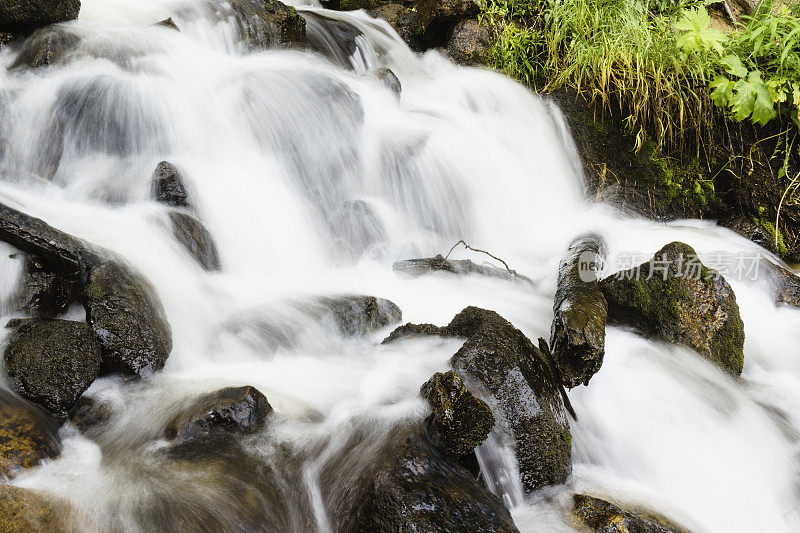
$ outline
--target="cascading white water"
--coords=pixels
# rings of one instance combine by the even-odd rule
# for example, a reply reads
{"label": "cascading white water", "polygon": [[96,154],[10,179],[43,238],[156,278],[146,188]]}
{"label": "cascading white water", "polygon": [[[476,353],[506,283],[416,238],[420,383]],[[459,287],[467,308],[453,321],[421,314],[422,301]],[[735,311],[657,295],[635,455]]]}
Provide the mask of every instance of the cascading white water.
{"label": "cascading white water", "polygon": [[[402,308],[405,321],[445,324],[467,304],[496,310],[531,338],[548,336],[558,260],[572,237],[591,228],[609,241],[611,258],[634,252],[644,258],[671,240],[688,242],[706,259],[717,253],[763,253],[746,240],[704,221],[657,223],[626,217],[584,198],[578,161],[561,116],[552,104],[496,73],[454,66],[435,51],[416,57],[387,26],[361,13],[334,13],[308,6],[306,12],[348,22],[361,32],[349,65],[339,65],[311,52],[273,50],[245,54],[233,18],[219,19],[199,0],[83,0],[81,18],[69,26],[83,38],[69,63],[54,68],[0,72],[0,108],[3,118],[0,199],[65,231],[119,253],[148,276],[158,291],[173,329],[174,349],[163,371],[138,384],[102,377],[85,394],[110,401],[115,414],[99,445],[65,425],[61,457],[12,480],[16,485],[53,490],[89,513],[99,529],[146,530],[151,522],[137,510],[154,498],[175,506],[208,505],[204,494],[191,491],[181,471],[160,471],[148,453],[159,444],[154,429],[199,393],[230,385],[253,385],[264,393],[277,413],[268,440],[245,443],[271,465],[289,448],[299,460],[299,470],[276,466],[284,509],[276,520],[287,530],[332,530],[324,495],[347,485],[347,475],[326,473],[342,452],[367,455],[405,421],[425,415],[418,387],[446,364],[460,343],[435,338],[378,346],[386,331],[364,339],[345,338],[294,310],[290,303],[321,294],[358,293],[390,298]],[[493,439],[478,454],[523,531],[569,531],[562,504],[568,490],[589,491],[664,512],[698,531],[797,531],[800,527],[797,454],[800,424],[800,311],[774,307],[763,280],[731,279],[745,324],[745,365],[742,379],[736,382],[690,352],[609,327],[605,363],[590,383],[569,393],[580,421],[572,422],[574,473],[567,486],[524,499],[507,449]],[[219,248],[223,271],[205,273],[169,235],[165,208],[148,198],[152,171],[161,159],[180,166],[196,208]],[[538,282],[536,287],[494,279],[436,276],[406,279],[392,273],[391,261],[445,252],[460,238],[490,250]],[[266,316],[290,330],[294,342],[277,346],[252,327]],[[390,67],[403,84],[399,99],[371,73],[378,67]],[[10,288],[20,273],[19,260],[3,259],[1,275]],[[182,32],[150,25],[171,15]],[[7,67],[15,58],[4,50],[0,62]]]}

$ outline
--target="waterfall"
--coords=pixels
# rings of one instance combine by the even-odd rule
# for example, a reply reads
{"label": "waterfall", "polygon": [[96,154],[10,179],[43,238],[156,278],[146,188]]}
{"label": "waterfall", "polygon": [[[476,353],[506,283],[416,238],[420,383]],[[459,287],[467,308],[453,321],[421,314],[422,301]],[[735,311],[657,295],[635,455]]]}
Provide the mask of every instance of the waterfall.
{"label": "waterfall", "polygon": [[[165,468],[151,452],[164,444],[155,430],[196,395],[226,386],[251,385],[263,392],[276,412],[268,436],[241,442],[271,478],[251,481],[283,531],[335,531],[330,508],[342,504],[363,465],[406,426],[427,416],[418,388],[436,371],[445,371],[460,341],[434,338],[380,345],[390,328],[357,339],[346,336],[302,312],[303,301],[347,292],[391,299],[402,309],[404,322],[444,324],[468,304],[495,310],[532,339],[549,336],[558,262],[573,236],[593,230],[609,241],[609,258],[647,257],[669,241],[680,240],[693,246],[705,262],[719,256],[767,254],[752,243],[707,221],[655,222],[636,218],[585,197],[579,161],[563,117],[552,102],[493,71],[456,66],[437,51],[413,54],[388,25],[361,12],[332,12],[317,6],[299,6],[316,51],[274,49],[252,52],[241,45],[236,18],[202,0],[84,0],[80,18],[63,27],[81,38],[65,61],[44,69],[7,69],[16,58],[9,48],[0,50],[0,200],[69,233],[114,251],[146,275],[157,291],[173,331],[174,349],[162,372],[136,383],[112,376],[97,379],[85,394],[105,403],[115,416],[94,440],[65,425],[61,457],[13,478],[14,485],[49,490],[88,512],[99,530],[142,531],[162,529],[159,508],[188,513],[237,497],[223,490],[203,492],[185,469]],[[563,490],[587,491],[640,504],[682,520],[696,531],[799,531],[798,448],[800,429],[800,310],[774,306],[763,279],[729,278],[740,307],[746,333],[744,375],[736,381],[687,350],[644,338],[624,329],[609,328],[604,366],[588,385],[569,392],[579,420],[571,421],[574,473]],[[164,159],[180,168],[198,215],[217,244],[222,270],[203,271],[169,233],[166,208],[149,197],[153,169]],[[557,493],[523,497],[509,443],[495,435],[477,452],[486,482],[510,507],[521,531],[560,531],[565,527]],[[533,286],[493,278],[434,275],[407,279],[392,272],[392,261],[446,253],[459,238],[495,254],[535,281]],[[0,275],[8,287],[21,275],[21,262],[3,245]],[[399,98],[375,72],[389,67],[403,86]],[[0,322],[15,317],[6,288],[0,290]],[[152,24],[171,16],[180,31]],[[463,250],[452,257],[485,260]],[[78,305],[67,316],[82,317]],[[214,516],[224,526],[230,517]]]}

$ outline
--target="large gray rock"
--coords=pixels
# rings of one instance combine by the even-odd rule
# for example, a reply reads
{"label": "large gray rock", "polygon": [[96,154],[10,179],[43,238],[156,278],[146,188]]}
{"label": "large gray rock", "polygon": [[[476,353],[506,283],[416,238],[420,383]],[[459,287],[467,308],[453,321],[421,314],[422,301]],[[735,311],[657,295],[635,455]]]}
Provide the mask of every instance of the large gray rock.
{"label": "large gray rock", "polygon": [[608,304],[608,319],[610,323],[634,328],[646,335],[669,342],[688,346],[732,375],[740,376],[743,365],[744,327],[733,290],[723,277],[700,262],[694,249],[682,242],[673,242],[660,249],[650,261],[632,269],[610,276],[601,282],[601,288]]}
{"label": "large gray rock", "polygon": [[69,412],[80,396],[91,384],[99,373],[102,359],[100,346],[91,329],[85,323],[59,320],[12,320],[8,326],[17,328],[10,338],[4,353],[7,373],[15,390],[23,397],[43,407],[60,420],[65,420]]}
{"label": "large gray rock", "polygon": [[301,47],[307,44],[305,21],[292,6],[288,6],[277,0],[228,0],[234,15],[240,27],[242,38],[251,49],[263,49],[277,47]]}
{"label": "large gray rock", "polygon": [[57,433],[58,427],[54,420],[42,409],[14,395],[8,391],[0,388],[0,476],[13,478],[17,470],[38,465],[43,459],[54,458],[60,454],[60,445]]}
{"label": "large gray rock", "polygon": [[83,302],[87,312],[87,320],[99,339],[103,349],[103,370],[131,375],[141,375],[162,369],[172,349],[172,338],[171,329],[165,317],[163,307],[149,282],[139,274],[132,271],[117,261],[107,261],[90,272],[88,283],[83,290]]}
{"label": "large gray rock", "polygon": [[601,368],[604,355],[607,304],[599,285],[598,275],[606,254],[606,245],[602,238],[593,234],[577,237],[570,245],[565,257],[560,264],[557,289],[554,300],[554,317],[551,328],[551,347],[554,360],[564,385],[571,387],[581,384],[588,384],[589,379]]}
{"label": "large gray rock", "polygon": [[397,446],[385,455],[385,462],[365,479],[366,487],[359,495],[354,509],[348,509],[340,531],[349,533],[364,532],[386,532],[411,533],[415,532],[440,533],[510,533],[518,531],[507,509],[499,498],[492,494],[465,469],[447,458],[433,445],[422,437],[414,436]]}
{"label": "large gray rock", "polygon": [[26,313],[41,318],[54,318],[64,312],[72,301],[75,290],[76,281],[75,277],[61,273],[51,271],[30,257],[26,261],[26,269],[14,298],[17,308]]}
{"label": "large gray rock", "polygon": [[80,0],[6,0],[0,3],[0,32],[26,32],[50,24],[72,20],[77,18],[80,10],[81,4]]}
{"label": "large gray rock", "polygon": [[151,195],[157,202],[174,207],[183,207],[190,208],[191,206],[182,176],[178,168],[168,161],[162,161],[157,166],[154,172],[151,187]]}
{"label": "large gray rock", "polygon": [[26,39],[21,50],[9,68],[11,70],[21,67],[38,68],[57,65],[80,43],[80,37],[68,29],[60,26],[50,26],[37,31]]}
{"label": "large gray rock", "polygon": [[485,276],[511,280],[516,278],[511,272],[493,266],[477,264],[469,260],[456,260],[446,259],[440,254],[430,258],[422,258],[403,260],[394,262],[392,266],[393,271],[412,276],[417,276],[436,271],[446,272],[458,275],[476,274]]}
{"label": "large gray rock", "polygon": [[170,222],[173,234],[179,242],[204,270],[212,271],[221,270],[221,264],[215,243],[211,235],[202,223],[192,215],[172,210],[169,214]]}

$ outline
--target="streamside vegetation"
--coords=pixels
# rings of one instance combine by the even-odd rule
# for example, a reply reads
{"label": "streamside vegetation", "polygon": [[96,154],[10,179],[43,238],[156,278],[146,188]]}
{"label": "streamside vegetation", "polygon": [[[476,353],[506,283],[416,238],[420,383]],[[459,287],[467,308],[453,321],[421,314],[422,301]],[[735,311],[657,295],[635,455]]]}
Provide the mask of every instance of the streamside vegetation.
{"label": "streamside vegetation", "polygon": [[[494,35],[489,64],[544,93],[565,90],[586,100],[600,117],[613,117],[630,136],[630,150],[649,159],[654,189],[660,189],[662,203],[680,198],[683,211],[667,208],[667,215],[736,218],[768,235],[772,248],[788,258],[798,258],[800,182],[800,3],[763,3],[749,15],[738,13],[728,3],[688,0],[484,0],[481,18]],[[600,173],[603,187],[607,179],[605,165]]]}

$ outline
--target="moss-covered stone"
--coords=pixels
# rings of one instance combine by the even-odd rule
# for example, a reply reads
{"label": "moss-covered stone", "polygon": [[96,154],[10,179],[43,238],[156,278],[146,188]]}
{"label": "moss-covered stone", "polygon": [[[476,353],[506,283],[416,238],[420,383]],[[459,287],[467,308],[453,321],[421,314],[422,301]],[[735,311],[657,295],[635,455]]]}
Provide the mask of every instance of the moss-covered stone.
{"label": "moss-covered stone", "polygon": [[103,352],[103,367],[105,371],[134,375],[151,372],[162,369],[172,349],[172,338],[171,329],[165,317],[163,308],[150,283],[139,274],[132,271],[117,261],[109,261],[92,270],[89,276],[89,282],[84,288],[83,299],[88,321],[100,341]]}
{"label": "moss-covered stone", "polygon": [[609,322],[632,327],[647,335],[692,348],[724,370],[736,376],[742,372],[743,362],[744,327],[733,290],[721,275],[703,265],[692,248],[684,243],[673,242],[660,249],[650,261],[632,269],[612,275],[602,281],[601,288],[608,302]]}
{"label": "moss-covered stone", "polygon": [[391,0],[339,0],[339,6],[340,10],[347,11],[361,9],[367,10],[376,8],[389,3]]}
{"label": "moss-covered stone", "polygon": [[60,533],[74,530],[70,519],[71,509],[65,501],[54,498],[44,493],[16,487],[0,485],[0,531],[20,533]]}
{"label": "moss-covered stone", "polygon": [[81,5],[80,0],[4,0],[0,5],[0,32],[27,32],[46,25],[76,19],[79,13]]}
{"label": "moss-covered stone", "polygon": [[421,393],[428,402],[433,412],[428,421],[429,434],[432,440],[445,455],[458,459],[471,452],[484,441],[491,431],[495,421],[491,410],[486,403],[474,396],[455,372],[450,371],[445,373],[435,373],[421,388]]}
{"label": "moss-covered stone", "polygon": [[6,370],[14,388],[22,396],[46,409],[59,420],[65,420],[70,410],[83,392],[89,387],[99,373],[101,364],[101,351],[99,343],[90,328],[85,323],[61,320],[32,320],[12,320],[8,326],[17,328],[10,339],[4,353]]}
{"label": "moss-covered stone", "polygon": [[61,452],[57,435],[57,424],[44,411],[4,390],[0,389],[0,475],[12,478],[18,469],[36,466],[44,459],[56,457]]}
{"label": "moss-covered stone", "polygon": [[369,13],[373,17],[382,19],[389,23],[389,24],[412,50],[421,51],[424,49],[424,33],[422,23],[417,12],[399,3],[389,3],[372,9]]}
{"label": "moss-covered stone", "polygon": [[573,500],[574,505],[572,514],[575,527],[598,533],[690,533],[686,529],[657,514],[642,510],[624,510],[606,501],[583,494],[575,494]]}
{"label": "moss-covered stone", "polygon": [[298,13],[296,9],[277,0],[230,0],[229,6],[240,27],[243,39],[251,49],[262,49],[278,47],[301,47],[307,45],[306,25],[305,21]]}

